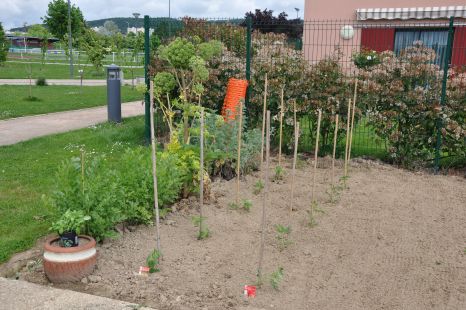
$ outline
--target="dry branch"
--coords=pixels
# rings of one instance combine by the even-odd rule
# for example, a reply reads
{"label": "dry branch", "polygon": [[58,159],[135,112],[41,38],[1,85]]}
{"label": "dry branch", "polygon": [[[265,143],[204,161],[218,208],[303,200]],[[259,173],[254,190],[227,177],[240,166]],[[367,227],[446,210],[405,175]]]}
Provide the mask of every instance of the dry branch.
{"label": "dry branch", "polygon": [[353,100],[352,112],[351,123],[350,136],[348,152],[348,162],[350,161],[351,157],[352,140],[354,125],[355,109],[357,97],[357,95],[358,79],[355,79],[354,95]]}
{"label": "dry branch", "polygon": [[294,206],[294,192],[295,174],[297,158],[298,143],[299,135],[299,122],[295,122],[295,126],[294,139],[295,139],[294,148],[293,162],[292,169],[291,191],[290,211],[292,211]]}
{"label": "dry branch", "polygon": [[239,120],[238,127],[237,148],[237,163],[236,172],[237,176],[236,185],[236,203],[239,207],[240,177],[240,166],[241,160],[240,162],[241,156],[241,145],[242,125],[243,104],[241,100],[239,107]]}
{"label": "dry branch", "polygon": [[267,103],[266,105],[267,98],[268,80],[267,73],[265,74],[264,91],[263,111],[262,128],[261,147],[261,155],[260,168],[262,172],[263,170],[263,166],[264,148],[264,139],[266,123],[266,109]]}
{"label": "dry branch", "polygon": [[335,163],[336,149],[337,139],[339,120],[339,116],[340,115],[336,114],[335,123],[334,136],[333,143],[332,162],[331,181],[332,185],[334,185],[334,171]]}
{"label": "dry branch", "polygon": [[350,115],[351,109],[351,99],[349,99],[348,102],[347,120],[346,133],[346,137],[345,154],[344,171],[344,175],[346,178],[347,174],[348,156],[349,137],[350,125],[350,119],[351,113]]}
{"label": "dry branch", "polygon": [[156,237],[157,251],[161,254],[160,235],[160,220],[158,200],[157,182],[156,169],[156,145],[154,127],[154,108],[153,104],[154,98],[154,84],[152,80],[150,82],[150,114],[151,136],[152,158],[152,172],[153,176],[154,196],[154,205],[156,217]]}
{"label": "dry branch", "polygon": [[318,156],[319,144],[320,128],[322,113],[322,112],[319,108],[318,113],[318,118],[316,136],[315,146],[314,159],[314,164],[313,179],[311,197],[311,202],[314,202],[315,186],[316,178],[317,164]]}
{"label": "dry branch", "polygon": [[258,282],[261,283],[262,281],[262,265],[264,253],[265,240],[266,218],[266,207],[269,201],[269,175],[270,153],[270,111],[267,111],[266,118],[266,166],[264,176],[264,181],[263,204],[262,209],[261,232],[261,239],[259,256],[258,271],[257,276],[258,274]]}

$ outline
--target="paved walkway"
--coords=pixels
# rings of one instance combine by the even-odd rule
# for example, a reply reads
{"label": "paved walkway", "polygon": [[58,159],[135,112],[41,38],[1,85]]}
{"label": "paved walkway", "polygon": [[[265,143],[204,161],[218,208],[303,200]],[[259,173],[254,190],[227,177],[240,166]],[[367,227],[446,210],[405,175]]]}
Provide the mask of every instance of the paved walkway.
{"label": "paved walkway", "polygon": [[34,309],[62,310],[69,309],[77,310],[80,309],[110,310],[117,309],[123,309],[127,310],[134,309],[151,309],[126,302],[68,290],[57,289],[52,287],[43,286],[22,281],[5,279],[0,277],[0,308],[5,309],[25,310]]}
{"label": "paved walkway", "polygon": [[[79,86],[81,82],[80,83],[80,79],[47,79],[47,83],[50,85],[62,85]],[[29,79],[0,79],[0,85],[29,85],[30,82]],[[104,79],[97,80],[91,79],[83,79],[83,86],[106,86],[106,80]],[[142,83],[144,82],[144,78],[134,78],[134,84]],[[122,84],[128,85],[132,84],[132,79],[125,79]],[[32,79],[32,84],[35,84],[35,79]]]}
{"label": "paved walkway", "polygon": [[[0,146],[13,144],[34,138],[68,131],[83,128],[107,121],[107,106],[102,106],[98,107],[78,110],[53,113],[22,117],[0,121]],[[122,117],[130,117],[144,114],[144,105],[141,104],[141,101],[126,103],[122,104]]]}

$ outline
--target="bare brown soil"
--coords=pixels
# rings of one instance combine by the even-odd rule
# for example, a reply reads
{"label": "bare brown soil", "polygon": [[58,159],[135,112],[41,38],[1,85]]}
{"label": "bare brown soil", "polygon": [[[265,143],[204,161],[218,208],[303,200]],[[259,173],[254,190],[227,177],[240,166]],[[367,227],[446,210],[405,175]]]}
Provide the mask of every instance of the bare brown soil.
{"label": "bare brown soil", "polygon": [[[309,228],[307,222],[311,198],[312,165],[307,163],[297,171],[296,186],[296,211],[290,213],[290,168],[287,160],[287,175],[283,181],[271,183],[270,202],[267,206],[267,228],[264,267],[265,281],[254,299],[245,299],[242,295],[244,285],[255,283],[260,237],[260,225],[262,197],[253,195],[252,189],[260,174],[245,177],[241,185],[241,196],[254,202],[251,211],[231,210],[227,205],[235,200],[235,180],[212,182],[213,199],[204,209],[211,235],[207,240],[196,240],[197,230],[190,219],[197,214],[197,199],[181,200],[161,226],[163,258],[160,272],[147,276],[138,275],[139,267],[145,264],[146,255],[155,247],[155,227],[141,227],[99,247],[98,267],[92,276],[80,283],[55,286],[146,305],[158,309],[424,309],[466,309],[466,180],[460,177],[440,176],[409,172],[381,164],[363,161],[354,161],[347,185],[338,202],[330,204],[328,194],[330,171],[326,162],[318,169],[316,195],[319,207],[326,212],[317,215],[317,226]],[[39,265],[30,264],[19,277],[29,281],[49,285]],[[291,225],[290,245],[281,252],[277,243],[275,224]],[[276,291],[271,286],[267,277],[279,267],[284,267],[284,277]]]}

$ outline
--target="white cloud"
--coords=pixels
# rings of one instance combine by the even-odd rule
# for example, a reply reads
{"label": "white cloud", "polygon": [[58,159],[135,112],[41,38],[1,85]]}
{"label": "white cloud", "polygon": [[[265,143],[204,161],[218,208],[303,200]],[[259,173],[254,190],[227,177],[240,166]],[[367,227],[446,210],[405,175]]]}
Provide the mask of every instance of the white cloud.
{"label": "white cloud", "polygon": [[[188,16],[197,17],[243,17],[245,12],[253,10],[257,8],[264,9],[270,9],[277,13],[284,11],[288,13],[290,17],[295,17],[294,7],[299,7],[303,12],[304,4],[304,0],[281,1],[277,0],[249,1],[245,0],[171,0],[171,16],[176,17]],[[154,1],[142,0],[72,0],[71,2],[79,7],[82,11],[86,20],[91,20],[112,17],[119,17],[132,16],[132,12],[138,12],[142,15],[148,15],[152,17],[168,16],[168,0],[158,0]],[[48,4],[51,0],[1,0],[0,9],[0,20],[6,29],[22,26],[25,21],[29,24],[39,23],[46,12]]]}

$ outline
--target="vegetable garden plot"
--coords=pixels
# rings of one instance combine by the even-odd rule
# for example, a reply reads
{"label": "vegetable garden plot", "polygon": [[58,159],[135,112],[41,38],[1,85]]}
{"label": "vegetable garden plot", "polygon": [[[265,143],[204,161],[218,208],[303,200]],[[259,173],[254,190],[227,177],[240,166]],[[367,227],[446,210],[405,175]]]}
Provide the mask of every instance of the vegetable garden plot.
{"label": "vegetable garden plot", "polygon": [[[211,235],[206,240],[196,240],[197,228],[192,225],[191,217],[197,214],[198,201],[192,197],[180,201],[173,206],[174,212],[161,222],[161,232],[164,242],[164,254],[160,272],[144,276],[137,275],[139,268],[154,245],[155,226],[140,226],[116,239],[106,242],[98,248],[99,256],[98,269],[83,283],[56,286],[138,303],[160,309],[240,309],[248,307],[270,309],[335,309],[346,307],[366,309],[386,306],[414,309],[437,308],[464,308],[464,293],[459,289],[465,285],[466,267],[463,223],[466,219],[464,205],[466,201],[465,180],[459,177],[433,176],[420,173],[413,173],[368,161],[356,160],[349,166],[350,177],[347,181],[348,189],[342,191],[337,201],[327,193],[331,176],[331,159],[321,159],[317,170],[315,198],[324,213],[315,213],[316,226],[309,228],[306,212],[309,208],[313,165],[312,161],[297,166],[295,180],[295,211],[289,212],[290,187],[292,160],[284,157],[283,164],[286,174],[283,180],[270,183],[263,270],[264,281],[255,298],[243,299],[244,284],[255,284],[257,263],[260,240],[261,196],[253,193],[254,185],[261,176],[259,172],[243,178],[241,185],[241,197],[252,201],[250,211],[229,209],[228,204],[236,199],[235,178],[229,181],[219,180],[213,182],[211,197],[206,197],[203,214],[208,218]],[[19,278],[38,283],[48,284],[42,272],[33,266],[22,272]],[[343,162],[336,161],[335,176],[343,175]],[[290,227],[290,233],[280,234],[275,226]],[[271,161],[270,175],[279,160]],[[281,242],[283,234],[288,242]]]}

